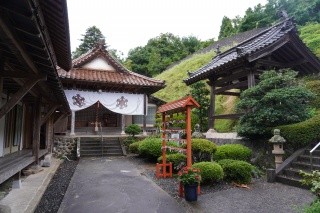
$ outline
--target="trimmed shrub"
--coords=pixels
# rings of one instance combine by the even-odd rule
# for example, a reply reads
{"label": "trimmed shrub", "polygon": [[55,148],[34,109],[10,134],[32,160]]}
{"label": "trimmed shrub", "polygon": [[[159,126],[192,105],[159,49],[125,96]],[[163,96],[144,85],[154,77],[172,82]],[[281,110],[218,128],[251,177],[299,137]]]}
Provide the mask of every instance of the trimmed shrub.
{"label": "trimmed shrub", "polygon": [[310,103],[312,107],[319,108],[320,108],[320,80],[314,80],[306,82],[306,88],[308,89],[316,95],[316,98]]}
{"label": "trimmed shrub", "polygon": [[201,183],[205,184],[221,180],[223,179],[224,173],[222,168],[218,163],[212,162],[198,162],[200,163],[196,163],[191,167],[200,169],[201,177]]}
{"label": "trimmed shrub", "polygon": [[228,144],[224,145],[218,146],[217,150],[213,155],[213,159],[216,161],[224,159],[229,159],[238,160],[249,161],[251,157],[252,153],[251,149],[243,145],[239,144]]}
{"label": "trimmed shrub", "polygon": [[224,177],[226,181],[233,181],[237,183],[249,183],[251,182],[252,172],[254,168],[252,165],[244,161],[228,159],[226,159],[218,161],[218,165],[219,163],[223,169],[225,177],[224,175]]}
{"label": "trimmed shrub", "polygon": [[131,143],[129,146],[129,150],[130,152],[135,154],[139,154],[139,150],[138,149],[141,142],[139,141],[137,142]]}
{"label": "trimmed shrub", "polygon": [[[186,155],[179,153],[175,153],[173,154],[167,154],[166,156],[167,162],[172,162],[173,166],[173,169],[176,171],[178,171],[182,168],[180,168],[182,164],[186,165]],[[161,156],[157,159],[160,164],[162,161],[162,156]]]}
{"label": "trimmed shrub", "polygon": [[310,143],[317,142],[320,140],[320,135],[319,131],[320,127],[320,115],[318,111],[318,115],[315,116],[305,121],[294,124],[275,127],[281,130],[281,136],[285,138],[287,140],[286,147],[295,150],[302,148],[310,144]]}
{"label": "trimmed shrub", "polygon": [[[195,162],[206,161],[210,161],[211,159],[212,154],[217,150],[217,148],[216,144],[206,139],[198,139],[194,138],[193,140],[192,138],[192,152],[194,159],[195,157]],[[186,148],[186,144],[184,144],[184,148]]]}
{"label": "trimmed shrub", "polygon": [[[140,155],[149,159],[149,160],[156,161],[158,157],[160,157],[162,153],[162,139],[160,138],[148,137],[141,141],[138,150]],[[177,147],[177,144],[174,142],[169,142],[168,141],[167,146],[172,146]],[[167,153],[176,153],[173,151],[168,151],[167,149]]]}
{"label": "trimmed shrub", "polygon": [[131,124],[125,128],[125,133],[131,135],[133,137],[141,132],[141,127],[139,125],[135,124]]}

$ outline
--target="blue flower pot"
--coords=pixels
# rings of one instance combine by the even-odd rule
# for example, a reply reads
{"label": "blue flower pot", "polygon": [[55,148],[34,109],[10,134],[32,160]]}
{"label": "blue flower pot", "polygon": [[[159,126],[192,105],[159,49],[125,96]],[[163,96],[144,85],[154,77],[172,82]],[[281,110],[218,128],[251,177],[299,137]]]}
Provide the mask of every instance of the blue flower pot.
{"label": "blue flower pot", "polygon": [[198,184],[196,183],[197,184],[188,185],[184,185],[184,190],[185,200],[188,201],[192,202],[193,201],[197,201],[197,190]]}

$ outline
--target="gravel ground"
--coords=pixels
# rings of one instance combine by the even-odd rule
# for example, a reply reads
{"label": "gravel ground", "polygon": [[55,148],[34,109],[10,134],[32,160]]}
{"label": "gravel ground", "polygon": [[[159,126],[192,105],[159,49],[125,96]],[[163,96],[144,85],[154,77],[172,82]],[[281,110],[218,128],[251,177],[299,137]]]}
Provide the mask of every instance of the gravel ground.
{"label": "gravel ground", "polygon": [[45,213],[49,212],[56,213],[58,210],[63,199],[65,193],[68,187],[70,181],[77,166],[78,162],[79,161],[71,161],[65,160],[60,166],[54,175],[52,179],[42,197],[35,211],[35,213]]}
{"label": "gravel ground", "polygon": [[[155,163],[151,163],[143,159],[136,156],[128,156],[133,160],[131,161],[136,161],[139,165],[141,170],[144,171],[141,173],[153,181],[164,190],[173,197],[179,200],[181,199],[178,195],[178,189],[179,183],[177,179],[178,178],[156,178],[155,173]],[[214,183],[209,185],[205,185],[201,186],[201,194],[206,194],[229,189],[235,187],[229,183],[225,182],[220,182],[218,183]]]}

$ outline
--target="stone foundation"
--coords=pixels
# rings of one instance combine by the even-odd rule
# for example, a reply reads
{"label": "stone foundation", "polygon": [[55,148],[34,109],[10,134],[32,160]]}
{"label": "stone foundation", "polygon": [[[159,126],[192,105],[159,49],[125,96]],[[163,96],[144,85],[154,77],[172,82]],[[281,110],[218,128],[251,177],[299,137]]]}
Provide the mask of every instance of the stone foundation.
{"label": "stone foundation", "polygon": [[53,152],[54,156],[58,157],[67,156],[72,156],[76,154],[77,146],[77,142],[80,141],[80,138],[72,137],[68,138],[64,137],[55,137],[54,140],[54,147]]}

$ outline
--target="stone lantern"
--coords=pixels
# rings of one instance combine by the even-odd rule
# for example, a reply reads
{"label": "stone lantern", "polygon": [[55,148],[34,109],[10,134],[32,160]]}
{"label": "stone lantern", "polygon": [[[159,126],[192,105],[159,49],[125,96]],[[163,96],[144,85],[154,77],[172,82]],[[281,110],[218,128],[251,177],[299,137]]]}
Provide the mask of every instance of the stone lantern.
{"label": "stone lantern", "polygon": [[287,141],[282,137],[280,135],[280,131],[279,129],[275,129],[274,132],[274,136],[268,141],[273,144],[273,147],[272,154],[276,155],[275,156],[275,161],[276,169],[280,166],[283,161],[283,157],[284,153],[285,153],[283,149],[283,144]]}

